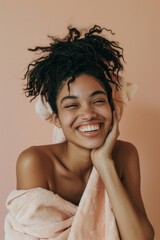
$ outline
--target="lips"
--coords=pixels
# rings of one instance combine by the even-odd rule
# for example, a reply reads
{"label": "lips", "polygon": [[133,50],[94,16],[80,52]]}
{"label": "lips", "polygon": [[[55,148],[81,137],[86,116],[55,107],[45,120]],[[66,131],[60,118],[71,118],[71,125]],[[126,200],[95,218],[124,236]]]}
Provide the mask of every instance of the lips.
{"label": "lips", "polygon": [[94,124],[84,125],[86,126],[83,125],[78,127],[78,130],[81,132],[89,132],[96,131],[100,129],[101,125],[100,123],[96,123],[98,124]]}
{"label": "lips", "polygon": [[93,123],[92,121],[92,123],[88,124],[90,123],[86,124],[80,125],[75,129],[83,136],[88,137],[93,137],[99,135],[100,132],[101,134],[103,127],[103,123],[97,122]]}

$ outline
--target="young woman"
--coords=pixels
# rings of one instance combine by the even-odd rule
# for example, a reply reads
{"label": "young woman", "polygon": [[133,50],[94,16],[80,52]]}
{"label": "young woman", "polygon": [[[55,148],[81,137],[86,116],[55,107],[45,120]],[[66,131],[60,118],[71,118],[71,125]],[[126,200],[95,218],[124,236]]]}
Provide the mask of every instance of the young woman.
{"label": "young woman", "polygon": [[50,45],[46,47],[38,47],[29,50],[45,53],[40,58],[34,61],[29,65],[25,77],[27,80],[25,91],[28,97],[33,96],[33,98],[39,95],[50,105],[52,112],[51,114],[53,123],[58,127],[62,129],[66,140],[60,143],[41,146],[32,146],[21,153],[17,162],[17,190],[23,190],[40,187],[52,191],[64,199],[78,206],[94,165],[103,182],[109,197],[116,220],[121,239],[134,240],[152,240],[154,235],[154,230],[147,217],[140,191],[140,174],[138,154],[136,148],[133,144],[121,140],[117,140],[119,133],[118,125],[121,115],[120,109],[113,100],[112,95],[112,86],[120,92],[122,87],[120,81],[119,73],[123,68],[121,61],[123,58],[122,49],[117,42],[110,41],[102,36],[102,31],[107,30],[96,25],[87,32],[83,34],[75,28],[68,27],[69,31],[68,35],[63,39],[51,37],[52,41]]}

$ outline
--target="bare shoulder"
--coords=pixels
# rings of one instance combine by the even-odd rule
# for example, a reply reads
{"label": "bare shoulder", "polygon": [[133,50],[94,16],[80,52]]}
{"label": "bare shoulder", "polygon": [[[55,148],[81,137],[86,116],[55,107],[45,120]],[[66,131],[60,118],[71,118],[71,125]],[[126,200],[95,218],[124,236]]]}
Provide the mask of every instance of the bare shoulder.
{"label": "bare shoulder", "polygon": [[117,149],[118,155],[117,153],[118,159],[119,164],[121,164],[123,173],[123,179],[126,179],[126,176],[131,173],[129,172],[132,171],[132,173],[136,172],[135,175],[138,171],[139,176],[140,174],[139,157],[138,152],[136,146],[132,143],[120,140],[119,140],[117,144]]}
{"label": "bare shoulder", "polygon": [[114,148],[113,153],[113,157],[115,164],[117,172],[120,178],[120,179],[124,179],[125,171],[126,173],[127,169],[128,164],[131,164],[131,161],[138,161],[138,153],[136,148],[135,145],[129,142],[120,140],[117,140],[117,141]]}
{"label": "bare shoulder", "polygon": [[146,215],[146,213],[145,209],[141,195],[141,191],[140,187],[141,185],[141,181],[140,166],[139,157],[137,149],[133,143],[127,142],[119,140],[118,140],[115,147],[117,155],[117,161],[122,170],[122,182],[123,186],[124,186],[133,202],[141,212],[145,215]]}
{"label": "bare shoulder", "polygon": [[120,154],[121,156],[125,156],[137,154],[138,153],[137,150],[136,146],[132,143],[126,141],[118,140],[117,140],[115,148],[117,154]]}
{"label": "bare shoulder", "polygon": [[136,172],[140,175],[139,161],[139,157],[138,152],[136,146],[132,143],[120,140],[118,140],[116,144],[115,149],[117,155],[115,156],[117,157],[116,159],[118,163],[122,166],[123,170],[123,174],[124,178],[127,176],[130,171],[132,171],[132,173]]}
{"label": "bare shoulder", "polygon": [[37,187],[42,187],[47,189],[48,188],[47,184],[47,180],[48,170],[50,169],[51,163],[52,165],[51,159],[44,147],[38,146],[33,146],[28,148],[21,153],[18,158],[16,167],[17,179],[17,189],[27,189]]}

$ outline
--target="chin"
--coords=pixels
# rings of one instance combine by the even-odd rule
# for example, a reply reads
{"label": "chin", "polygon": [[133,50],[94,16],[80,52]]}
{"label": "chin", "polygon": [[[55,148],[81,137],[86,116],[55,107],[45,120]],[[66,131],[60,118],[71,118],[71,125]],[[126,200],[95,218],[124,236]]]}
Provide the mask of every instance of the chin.
{"label": "chin", "polygon": [[104,140],[95,141],[91,141],[87,140],[89,141],[85,144],[84,142],[83,144],[83,148],[90,149],[88,150],[95,149],[96,149],[103,145],[104,141]]}

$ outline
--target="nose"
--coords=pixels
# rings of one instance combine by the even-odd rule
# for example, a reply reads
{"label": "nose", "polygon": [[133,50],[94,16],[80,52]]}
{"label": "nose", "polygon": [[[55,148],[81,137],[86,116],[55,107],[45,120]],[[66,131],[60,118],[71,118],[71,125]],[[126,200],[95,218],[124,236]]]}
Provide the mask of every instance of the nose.
{"label": "nose", "polygon": [[93,119],[97,117],[97,114],[94,109],[90,106],[85,106],[87,107],[83,107],[81,110],[80,115],[83,121],[84,120],[89,120]]}

